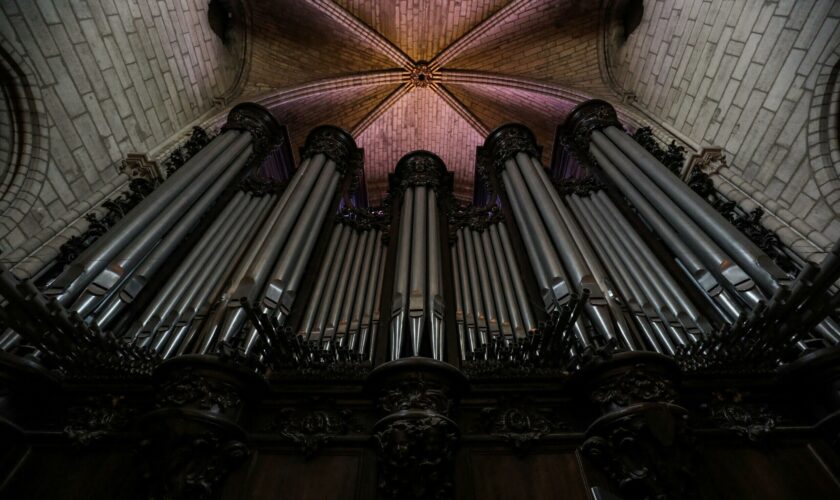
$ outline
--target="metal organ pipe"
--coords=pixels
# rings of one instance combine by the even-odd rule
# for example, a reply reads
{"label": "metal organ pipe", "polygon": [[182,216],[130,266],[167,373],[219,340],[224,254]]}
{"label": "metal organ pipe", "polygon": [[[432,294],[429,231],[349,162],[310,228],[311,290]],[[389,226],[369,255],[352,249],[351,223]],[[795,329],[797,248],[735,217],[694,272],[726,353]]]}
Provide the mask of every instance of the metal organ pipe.
{"label": "metal organ pipe", "polygon": [[592,152],[599,166],[622,193],[639,212],[645,220],[682,264],[703,291],[725,310],[733,321],[743,310],[719,283],[716,277],[712,275],[690,248],[684,242],[674,229],[633,185],[627,178],[622,175],[600,150],[593,148]]}
{"label": "metal organ pipe", "polygon": [[727,220],[683,182],[670,172],[647,151],[625,133],[614,126],[609,126],[604,129],[604,134],[629,157],[633,159],[639,170],[652,180],[677,204],[743,268],[768,295],[778,287],[780,282],[787,282],[787,277],[770,258],[742,233],[733,227]]}
{"label": "metal organ pipe", "polygon": [[119,252],[132,241],[134,237],[156,218],[160,213],[160,207],[169,205],[198,175],[200,171],[215,159],[218,155],[243,136],[250,134],[237,130],[227,130],[195,155],[159,187],[148,196],[104,235],[86,250],[51,283],[45,293],[54,298],[63,305],[68,305]]}
{"label": "metal organ pipe", "polygon": [[[321,126],[313,130],[306,139],[303,156],[309,159],[299,170],[299,176],[292,186],[285,190],[267,225],[268,229],[261,234],[258,250],[243,263],[247,269],[239,280],[231,284],[231,298],[220,336],[225,342],[237,338],[245,354],[249,354],[256,340],[254,329],[244,334],[239,334],[247,318],[243,303],[249,303],[265,310],[276,311],[282,294],[277,282],[270,281],[293,266],[305,265],[305,262],[294,262],[294,255],[300,255],[301,246],[305,244],[301,228],[296,235],[292,229],[307,221],[312,222],[323,204],[329,204],[334,197],[340,175],[348,171],[357,147],[351,136],[342,130],[331,126]],[[309,231],[318,231],[318,227],[305,227]],[[308,259],[308,254],[300,259]]]}

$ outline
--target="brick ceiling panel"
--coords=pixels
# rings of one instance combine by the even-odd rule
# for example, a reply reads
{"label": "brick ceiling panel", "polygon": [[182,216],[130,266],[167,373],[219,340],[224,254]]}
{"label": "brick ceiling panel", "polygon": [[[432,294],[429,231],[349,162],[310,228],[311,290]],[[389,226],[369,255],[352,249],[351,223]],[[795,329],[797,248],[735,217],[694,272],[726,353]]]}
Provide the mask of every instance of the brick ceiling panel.
{"label": "brick ceiling panel", "polygon": [[285,0],[281,2],[268,0],[255,0],[250,3],[252,23],[250,40],[252,44],[250,67],[245,92],[252,95],[262,93],[270,89],[287,87],[301,83],[341,75],[396,67],[395,63],[348,26],[339,22],[304,0]]}
{"label": "brick ceiling panel", "polygon": [[544,165],[550,161],[556,127],[563,122],[576,103],[550,96],[524,90],[477,84],[447,84],[446,88],[468,108],[472,111],[481,122],[491,130],[506,123],[519,122],[529,127],[535,134],[543,152],[542,159]]}
{"label": "brick ceiling panel", "polygon": [[416,61],[430,60],[442,50],[482,21],[510,2],[512,0],[393,0],[385,1],[363,0],[336,0],[336,2],[365,23],[383,35]]}
{"label": "brick ceiling panel", "polygon": [[598,40],[600,33],[599,2],[588,2],[573,0],[532,0],[525,1],[513,8],[465,46],[445,65],[450,69],[467,69],[519,76],[558,83],[583,89],[590,93],[604,95],[609,92],[601,77],[598,61]]}
{"label": "brick ceiling panel", "polygon": [[476,147],[483,143],[484,137],[430,88],[416,88],[401,98],[356,137],[357,143],[365,149],[365,166],[369,200],[372,205],[380,204],[387,192],[389,173],[393,171],[399,159],[407,153],[419,149],[429,150],[441,157],[449,170],[454,172],[455,197],[464,201],[472,199],[473,182]]}
{"label": "brick ceiling panel", "polygon": [[280,123],[287,126],[295,157],[299,158],[299,150],[311,130],[319,125],[327,124],[337,126],[349,132],[359,122],[380,102],[397,88],[390,85],[384,86],[355,87],[321,92],[319,94],[272,106],[271,111]]}

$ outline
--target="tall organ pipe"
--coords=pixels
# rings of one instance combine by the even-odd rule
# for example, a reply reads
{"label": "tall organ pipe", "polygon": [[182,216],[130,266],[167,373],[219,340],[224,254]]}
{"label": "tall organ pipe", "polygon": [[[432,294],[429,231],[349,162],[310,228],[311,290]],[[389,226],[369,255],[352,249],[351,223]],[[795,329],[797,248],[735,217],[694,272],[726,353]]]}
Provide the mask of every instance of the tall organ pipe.
{"label": "tall organ pipe", "polygon": [[600,167],[621,192],[639,212],[652,229],[663,241],[705,293],[723,307],[731,319],[737,318],[743,310],[719,283],[717,278],[711,274],[702,262],[698,259],[693,250],[689,249],[674,229],[640,192],[617,169],[599,150],[593,148],[592,152]]}
{"label": "tall organ pipe", "polygon": [[522,319],[525,332],[532,332],[536,330],[537,323],[532,314],[529,304],[527,293],[524,286],[524,282],[518,266],[508,232],[504,224],[499,224],[491,228],[491,232],[498,232],[498,237],[501,242],[501,246],[504,251],[505,258],[507,262],[507,268],[510,272],[519,309]]}
{"label": "tall organ pipe", "polygon": [[476,340],[476,330],[481,327],[477,325],[477,315],[473,308],[473,292],[471,288],[471,282],[472,282],[466,261],[464,243],[464,229],[459,229],[456,233],[455,251],[457,255],[458,268],[460,272],[459,276],[462,293],[462,298],[464,310],[464,318],[466,326],[467,344],[469,352],[475,352],[478,347]]}
{"label": "tall organ pipe", "polygon": [[604,294],[596,282],[579,249],[576,245],[563,219],[562,215],[565,210],[560,202],[554,189],[540,177],[539,172],[545,169],[523,151],[515,155],[515,161],[534,199],[535,203],[554,242],[554,247],[563,261],[564,267],[571,277],[578,291],[589,290],[589,298],[585,306],[588,317],[607,342],[611,342],[616,337]]}
{"label": "tall organ pipe", "polygon": [[201,192],[205,189],[195,187],[213,181],[215,176],[205,173],[216,170],[221,163],[222,168],[246,147],[251,146],[258,153],[254,156],[257,161],[281,137],[281,128],[268,110],[254,103],[243,103],[234,107],[228,115],[223,133],[200,151],[139,204],[87,250],[57,278],[48,287],[46,294],[55,298],[61,305],[68,306],[78,295],[116,257],[130,244],[138,249],[138,254],[145,255],[150,248],[135,241],[141,235],[150,233],[150,227],[171,227],[171,220],[164,224],[159,221],[168,220],[171,214],[176,218],[182,215],[174,210],[167,210],[161,215],[161,207],[169,207],[176,199],[193,197],[194,190]]}
{"label": "tall organ pipe", "polygon": [[[171,253],[198,221],[208,208],[238,175],[252,153],[252,149],[248,144],[251,138],[246,135],[239,138],[231,148],[222,153],[204,174],[196,182],[189,186],[151,223],[140,232],[120,253],[111,263],[96,276],[81,297],[71,308],[83,315],[93,309],[98,303],[97,299],[113,290],[136,266],[144,258],[163,260]],[[148,252],[154,247],[152,254],[147,257]]]}
{"label": "tall organ pipe", "polygon": [[786,281],[787,277],[775,262],[704,200],[665,167],[640,145],[625,133],[614,126],[609,126],[604,129],[604,134],[629,157],[632,158],[641,171],[651,179],[693,219],[708,234],[737,261],[767,294],[771,294],[779,285],[779,281]]}
{"label": "tall organ pipe", "polygon": [[613,226],[605,215],[599,211],[592,200],[588,198],[581,198],[581,202],[592,215],[604,235],[610,234],[617,237],[611,239],[617,254],[630,274],[634,276],[650,302],[654,304],[661,317],[669,323],[669,330],[680,344],[685,344],[685,337],[679,330],[678,310],[670,299],[670,295],[663,285],[655,278],[653,269],[634,249],[622,231],[617,233],[621,229]]}
{"label": "tall organ pipe", "polygon": [[641,281],[639,275],[632,271],[633,264],[625,260],[627,256],[614,246],[612,240],[608,238],[601,224],[583,204],[580,197],[573,195],[569,199],[577,211],[577,215],[580,220],[585,220],[591,231],[592,236],[598,241],[605,254],[601,259],[606,263],[611,263],[617,274],[621,276],[624,281],[632,291],[632,295],[640,305],[643,312],[651,321],[651,325],[658,340],[669,354],[675,354],[675,349],[671,340],[665,329],[660,316],[659,307],[652,299],[649,290],[645,287],[646,283]]}
{"label": "tall organ pipe", "polygon": [[86,250],[51,283],[46,292],[64,305],[68,305],[119,252],[127,245],[149,224],[160,214],[160,207],[169,205],[198,175],[200,171],[241,137],[249,134],[234,130],[229,130],[216,138],[193,157],[109,230],[107,234],[100,238]]}

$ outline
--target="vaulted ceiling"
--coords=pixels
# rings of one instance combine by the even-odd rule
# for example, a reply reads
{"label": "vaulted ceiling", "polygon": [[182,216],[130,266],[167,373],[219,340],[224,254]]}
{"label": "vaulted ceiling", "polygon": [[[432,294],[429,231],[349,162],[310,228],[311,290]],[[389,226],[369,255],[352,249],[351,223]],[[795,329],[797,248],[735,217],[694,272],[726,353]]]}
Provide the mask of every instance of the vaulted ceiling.
{"label": "vaulted ceiling", "polygon": [[288,127],[296,151],[311,128],[328,122],[350,131],[365,152],[366,178],[371,204],[381,201],[387,189],[387,176],[403,154],[421,148],[437,153],[455,174],[455,195],[466,200],[472,196],[475,151],[489,131],[505,122],[518,121],[534,129],[547,162],[555,130],[575,104],[588,98],[613,96],[602,76],[599,41],[604,35],[602,2],[572,0],[248,0],[250,42],[241,97],[264,103]]}

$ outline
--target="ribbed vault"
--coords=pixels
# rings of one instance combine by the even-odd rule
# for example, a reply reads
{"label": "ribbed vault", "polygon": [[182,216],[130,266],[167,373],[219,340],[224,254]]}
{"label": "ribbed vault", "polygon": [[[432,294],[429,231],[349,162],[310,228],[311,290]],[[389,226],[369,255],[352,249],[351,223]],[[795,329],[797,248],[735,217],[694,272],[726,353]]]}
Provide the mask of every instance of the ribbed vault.
{"label": "ribbed vault", "polygon": [[385,2],[370,0],[291,0],[278,3],[268,0],[250,0],[251,28],[251,54],[242,95],[267,105],[289,129],[296,151],[311,128],[327,122],[348,129],[366,151],[365,165],[370,201],[377,204],[387,191],[387,176],[401,156],[415,149],[426,149],[438,154],[455,174],[455,195],[462,200],[471,198],[475,151],[489,130],[509,121],[523,122],[535,131],[544,150],[543,161],[549,160],[555,128],[577,102],[593,97],[612,97],[599,65],[599,39],[602,35],[602,8],[597,3],[572,0],[477,0],[420,2],[404,0]]}

